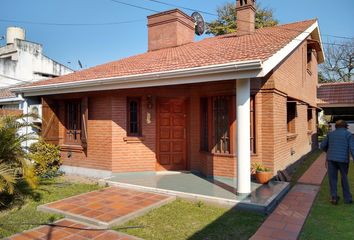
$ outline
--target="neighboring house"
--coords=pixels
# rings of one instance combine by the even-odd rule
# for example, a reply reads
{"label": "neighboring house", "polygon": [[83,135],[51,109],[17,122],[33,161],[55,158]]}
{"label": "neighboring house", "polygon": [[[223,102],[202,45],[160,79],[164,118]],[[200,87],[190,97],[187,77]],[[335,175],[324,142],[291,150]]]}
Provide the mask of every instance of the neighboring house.
{"label": "neighboring house", "polygon": [[167,171],[189,171],[201,173],[209,177],[219,177],[237,178],[239,194],[251,192],[250,173],[251,162],[260,162],[272,169],[274,174],[292,164],[316,147],[316,105],[317,65],[324,59],[317,19],[256,30],[254,25],[255,13],[255,1],[237,2],[238,33],[204,39],[194,43],[194,19],[177,9],[148,16],[148,52],[50,80],[15,89],[16,93],[43,98],[43,116],[48,122],[43,124],[43,135],[47,141],[60,145],[65,171],[102,177],[113,173]]}
{"label": "neighboring house", "polygon": [[318,85],[317,94],[317,99],[318,107],[322,108],[324,115],[330,116],[329,123],[333,130],[335,121],[341,119],[347,121],[349,125],[349,129],[354,135],[354,82],[340,82],[338,83],[326,83]]}
{"label": "neighboring house", "polygon": [[42,45],[25,40],[25,30],[17,27],[7,27],[6,44],[5,46],[0,47],[0,108],[5,109],[22,109],[24,100],[21,96],[11,93],[9,89],[17,85],[29,84],[37,81],[60,76],[74,72],[70,68],[58,63],[44,55]]}
{"label": "neighboring house", "polygon": [[[21,94],[16,94],[11,92],[10,89],[22,85],[30,84],[37,81],[42,81],[47,79],[56,77],[73,72],[70,68],[58,63],[44,55],[42,45],[25,40],[25,33],[24,29],[16,27],[7,27],[6,44],[5,46],[0,47],[0,114],[19,113],[29,113],[34,112],[40,115],[41,111],[41,98],[24,99]],[[23,130],[26,133],[34,132],[34,129],[27,128]],[[40,124],[40,118],[36,119],[32,119]],[[28,141],[26,145],[31,144]]]}

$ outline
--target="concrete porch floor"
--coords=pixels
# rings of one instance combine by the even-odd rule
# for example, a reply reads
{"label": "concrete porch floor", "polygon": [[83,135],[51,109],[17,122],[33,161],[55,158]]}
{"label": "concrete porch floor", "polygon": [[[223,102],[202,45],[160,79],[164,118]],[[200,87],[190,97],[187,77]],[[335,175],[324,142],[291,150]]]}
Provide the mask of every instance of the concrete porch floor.
{"label": "concrete porch floor", "polygon": [[186,199],[207,202],[226,206],[258,211],[259,212],[268,213],[272,211],[280,200],[286,194],[290,187],[289,183],[273,181],[265,185],[252,182],[252,192],[249,196],[243,197],[236,195],[236,188],[237,184],[236,180],[225,178],[220,178],[208,179],[193,173],[185,172],[142,172],[138,173],[128,173],[116,174],[112,177],[102,180],[101,183],[109,185],[135,189],[158,193],[163,193]]}

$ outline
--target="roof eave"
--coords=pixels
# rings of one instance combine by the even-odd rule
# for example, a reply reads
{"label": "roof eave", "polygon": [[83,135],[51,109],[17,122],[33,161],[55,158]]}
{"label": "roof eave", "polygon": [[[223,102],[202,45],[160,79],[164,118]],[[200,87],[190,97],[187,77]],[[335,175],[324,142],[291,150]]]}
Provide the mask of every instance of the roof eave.
{"label": "roof eave", "polygon": [[248,78],[254,78],[258,76],[262,69],[262,61],[258,59],[249,61],[235,62],[224,64],[212,65],[204,67],[200,67],[161,72],[134,75],[117,77],[96,79],[76,81],[75,82],[51,84],[46,85],[22,87],[10,89],[13,92],[22,93],[26,96],[34,96],[58,94],[78,92],[83,92],[107,90],[136,88],[185,84],[197,83],[237,79]]}
{"label": "roof eave", "polygon": [[[277,52],[263,63],[263,70],[259,77],[263,77],[265,76],[279,64],[298,47],[311,35],[315,33],[314,37],[316,37],[318,33],[318,40],[320,44],[322,49],[323,49],[322,42],[320,36],[319,26],[317,21],[313,24],[307,29],[300,34],[284,47]],[[323,62],[324,60],[324,56],[323,52],[319,52],[318,62],[319,64]]]}

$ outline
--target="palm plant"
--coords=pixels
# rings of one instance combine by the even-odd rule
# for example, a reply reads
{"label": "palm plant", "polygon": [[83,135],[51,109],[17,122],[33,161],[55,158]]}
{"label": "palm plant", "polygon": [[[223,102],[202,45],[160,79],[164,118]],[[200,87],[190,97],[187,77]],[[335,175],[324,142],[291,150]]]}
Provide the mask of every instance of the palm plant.
{"label": "palm plant", "polygon": [[18,116],[0,116],[0,193],[7,193],[12,194],[14,190],[15,185],[18,180],[24,180],[32,187],[36,186],[37,182],[33,165],[30,161],[26,159],[26,153],[22,146],[22,144],[28,140],[36,138],[30,134],[22,133],[20,131],[27,127],[35,127],[31,124],[24,120],[28,117],[24,115]]}

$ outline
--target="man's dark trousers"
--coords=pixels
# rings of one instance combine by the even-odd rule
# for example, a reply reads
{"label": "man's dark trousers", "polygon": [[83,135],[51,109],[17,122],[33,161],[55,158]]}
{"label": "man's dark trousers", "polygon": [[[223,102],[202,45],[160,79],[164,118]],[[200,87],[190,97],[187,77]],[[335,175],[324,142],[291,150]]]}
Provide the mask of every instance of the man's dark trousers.
{"label": "man's dark trousers", "polygon": [[328,163],[328,169],[329,181],[331,196],[335,198],[336,197],[338,196],[337,191],[338,171],[340,171],[341,175],[341,183],[345,202],[349,202],[352,201],[352,196],[350,192],[350,188],[347,175],[348,175],[349,165],[349,163],[338,162],[329,160]]}

